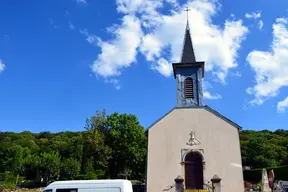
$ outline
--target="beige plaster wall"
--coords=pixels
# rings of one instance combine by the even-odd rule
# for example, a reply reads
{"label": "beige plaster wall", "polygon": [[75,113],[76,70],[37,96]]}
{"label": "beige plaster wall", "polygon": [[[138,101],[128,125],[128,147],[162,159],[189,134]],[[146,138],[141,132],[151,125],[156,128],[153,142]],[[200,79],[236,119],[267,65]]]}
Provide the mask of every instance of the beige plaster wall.
{"label": "beige plaster wall", "polygon": [[[161,192],[169,186],[174,184],[174,180],[178,175],[182,175],[184,179],[183,167],[181,165],[181,149],[199,149],[203,150],[205,164],[204,173],[204,183],[206,183],[216,174],[222,179],[221,184],[222,188],[222,192],[242,192],[244,191],[239,138],[238,129],[228,123],[205,109],[201,108],[188,108],[186,109],[175,109],[169,114],[149,129],[148,140],[147,182],[147,192]],[[202,144],[195,146],[189,146],[186,144],[189,140],[189,133],[192,131],[196,131],[196,137]]]}

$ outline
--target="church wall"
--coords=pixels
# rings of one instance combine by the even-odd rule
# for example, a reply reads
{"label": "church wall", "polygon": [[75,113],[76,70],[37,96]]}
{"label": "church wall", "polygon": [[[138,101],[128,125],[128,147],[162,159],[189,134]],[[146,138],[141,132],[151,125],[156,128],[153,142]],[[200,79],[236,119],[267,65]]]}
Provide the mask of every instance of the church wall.
{"label": "church wall", "polygon": [[[181,150],[186,149],[191,149],[198,150],[203,154],[205,163],[204,168],[204,183],[208,183],[212,177],[216,174],[222,179],[221,184],[222,188],[222,192],[244,192],[242,169],[240,146],[238,129],[203,108],[187,108],[185,109],[175,109],[165,117],[149,129],[148,139],[147,178],[147,192],[161,192],[165,189],[174,184],[174,179],[180,174],[184,179],[184,170],[181,164]],[[192,147],[186,144],[189,140],[189,135],[191,131],[195,131],[196,137],[201,143],[201,144]]]}

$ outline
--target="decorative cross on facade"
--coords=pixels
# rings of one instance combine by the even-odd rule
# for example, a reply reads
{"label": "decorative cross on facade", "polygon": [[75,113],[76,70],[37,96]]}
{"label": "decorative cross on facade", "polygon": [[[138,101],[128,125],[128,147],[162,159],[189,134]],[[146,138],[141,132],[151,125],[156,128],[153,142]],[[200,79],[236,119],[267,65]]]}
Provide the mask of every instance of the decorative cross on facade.
{"label": "decorative cross on facade", "polygon": [[189,11],[190,11],[192,10],[187,7],[189,6],[187,6],[184,11],[188,12],[187,13],[187,22],[189,19],[189,14],[188,16]]}
{"label": "decorative cross on facade", "polygon": [[192,132],[188,135],[190,135],[190,139],[189,140],[186,144],[190,146],[197,145],[201,144],[199,140],[196,139],[195,135],[195,131],[190,131]]}

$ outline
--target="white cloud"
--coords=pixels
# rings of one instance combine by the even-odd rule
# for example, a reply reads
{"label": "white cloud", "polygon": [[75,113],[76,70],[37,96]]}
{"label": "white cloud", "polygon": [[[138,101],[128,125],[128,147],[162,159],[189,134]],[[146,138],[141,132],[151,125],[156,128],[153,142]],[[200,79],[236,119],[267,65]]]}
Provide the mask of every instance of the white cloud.
{"label": "white cloud", "polygon": [[74,0],[79,4],[87,4],[87,1],[85,0]]}
{"label": "white cloud", "polygon": [[285,112],[286,108],[288,108],[288,97],[287,97],[283,100],[278,102],[277,105],[277,110],[280,114],[281,113]]}
{"label": "white cloud", "polygon": [[[197,1],[190,2],[188,6],[191,8],[191,12],[189,13],[190,27],[192,35],[192,39],[197,60],[202,60],[206,63],[205,69],[208,71],[213,71],[216,77],[221,83],[225,83],[225,79],[228,73],[229,69],[236,67],[237,65],[236,59],[238,55],[238,51],[248,29],[242,25],[242,20],[225,20],[224,30],[212,24],[211,17],[215,14],[217,9],[216,4],[203,0],[195,0]],[[170,68],[172,62],[179,62],[182,48],[186,22],[186,13],[183,12],[184,6],[178,10],[171,11],[171,15],[161,15],[154,17],[151,24],[149,19],[145,18],[144,21],[147,24],[149,33],[146,33],[142,40],[140,51],[145,55],[148,61],[164,57],[170,64]]]}
{"label": "white cloud", "polygon": [[257,19],[261,17],[261,13],[258,11],[257,12],[247,13],[245,15],[246,18],[249,19]]}
{"label": "white cloud", "polygon": [[172,68],[170,63],[168,63],[168,61],[166,59],[162,58],[160,58],[155,64],[151,66],[151,68],[157,71],[161,74],[166,77],[169,77],[170,76],[172,72]]}
{"label": "white cloud", "polygon": [[221,95],[217,94],[213,95],[209,92],[207,91],[203,91],[203,95],[205,99],[215,100],[220,99],[222,99]]}
{"label": "white cloud", "polygon": [[262,20],[259,20],[258,24],[258,28],[261,30],[263,28],[264,24]]}
{"label": "white cloud", "polygon": [[241,77],[243,75],[238,71],[234,72],[236,73],[232,73],[232,76]]}
{"label": "white cloud", "polygon": [[2,60],[0,60],[0,73],[4,71],[5,67],[6,67]]}
{"label": "white cloud", "polygon": [[108,83],[113,84],[117,90],[121,90],[119,89],[121,88],[119,80],[115,79],[106,79],[105,82]]}
{"label": "white cloud", "polygon": [[141,39],[142,33],[140,25],[140,21],[135,16],[127,15],[122,18],[122,24],[118,26],[114,26],[114,30],[112,32],[116,39],[109,41],[102,41],[100,38],[98,41],[98,45],[101,49],[101,52],[93,63],[92,67],[92,71],[97,74],[104,77],[108,77],[119,76],[121,73],[121,69],[129,67],[132,63],[136,62],[137,49],[140,43]]}
{"label": "white cloud", "polygon": [[155,57],[160,57],[161,51],[162,42],[160,42],[160,40],[149,34],[148,34],[144,36],[142,40],[142,45],[140,47],[141,52],[144,54],[145,54],[147,61],[154,61]]}
{"label": "white cloud", "polygon": [[[259,11],[256,12],[248,13],[245,14],[245,17],[248,19],[252,19],[257,20],[261,18],[261,12]],[[262,20],[259,20],[257,24],[257,26],[261,31],[263,27],[264,25],[264,24]]]}
{"label": "white cloud", "polygon": [[87,31],[87,29],[81,30],[83,29],[79,29],[79,32],[85,36],[87,41],[91,44],[97,44],[97,42],[101,41],[100,38],[95,35],[92,34]]}
{"label": "white cloud", "polygon": [[70,21],[69,23],[69,27],[71,30],[75,30],[76,28]]}
{"label": "white cloud", "polygon": [[248,54],[246,59],[255,73],[256,86],[247,88],[246,92],[251,95],[254,95],[254,99],[249,103],[261,105],[269,98],[277,96],[279,92],[282,87],[288,86],[288,67],[287,63],[288,59],[288,18],[278,18],[273,25],[273,40],[271,46],[271,50],[267,51],[262,51],[254,50]]}
{"label": "white cloud", "polygon": [[137,12],[142,14],[157,15],[158,15],[158,12],[155,10],[163,6],[163,1],[161,0],[116,0],[117,7],[117,11],[126,14],[136,13]]}
{"label": "white cloud", "polygon": [[202,82],[202,86],[204,90],[206,90],[212,88],[212,85],[207,81],[203,80]]}
{"label": "white cloud", "polygon": [[202,85],[203,87],[203,95],[204,99],[216,100],[221,99],[222,99],[222,96],[219,94],[212,95],[208,90],[209,89],[213,88],[212,87],[212,85],[208,82],[204,80]]}
{"label": "white cloud", "polygon": [[[99,38],[88,33],[86,29],[80,32],[85,35],[88,42],[97,44],[102,49],[91,67],[94,73],[105,78],[114,78],[120,75],[124,68],[130,67],[133,63],[137,62],[137,54],[140,53],[144,55],[149,63],[151,69],[167,77],[172,74],[172,62],[179,62],[181,53],[184,36],[186,21],[186,12],[183,11],[187,4],[179,5],[177,0],[116,0],[117,11],[123,14],[122,23],[118,25],[113,25],[107,31],[113,35],[112,39],[104,41]],[[238,51],[248,31],[247,27],[242,24],[242,20],[235,20],[235,17],[230,20],[226,20],[223,28],[212,23],[212,18],[217,12],[219,7],[217,0],[210,1],[204,0],[189,0],[188,5],[191,10],[189,14],[190,26],[196,57],[198,61],[205,61],[205,70],[211,72],[219,82],[224,83],[228,74],[230,69],[237,67],[237,63]],[[169,8],[170,10],[164,14],[158,10],[164,6]]]}

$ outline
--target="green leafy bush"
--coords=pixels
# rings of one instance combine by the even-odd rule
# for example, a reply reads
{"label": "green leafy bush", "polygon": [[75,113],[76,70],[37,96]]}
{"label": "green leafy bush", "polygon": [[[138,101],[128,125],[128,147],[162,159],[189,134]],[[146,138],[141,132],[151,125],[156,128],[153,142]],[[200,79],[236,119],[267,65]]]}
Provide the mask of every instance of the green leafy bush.
{"label": "green leafy bush", "polygon": [[4,184],[0,184],[0,188],[8,189],[12,189],[16,188],[16,183],[2,183]]}
{"label": "green leafy bush", "polygon": [[5,181],[5,180],[7,173],[0,173],[0,181]]}

